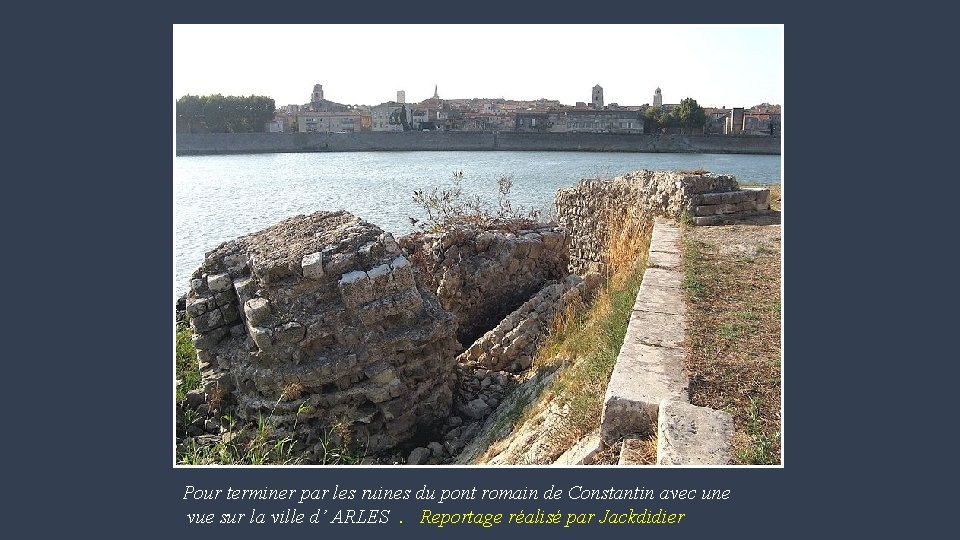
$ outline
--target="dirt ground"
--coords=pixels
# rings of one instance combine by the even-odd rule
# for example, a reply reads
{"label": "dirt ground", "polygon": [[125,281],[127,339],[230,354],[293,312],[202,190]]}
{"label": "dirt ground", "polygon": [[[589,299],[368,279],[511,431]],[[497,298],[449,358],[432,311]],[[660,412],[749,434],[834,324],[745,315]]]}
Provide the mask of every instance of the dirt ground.
{"label": "dirt ground", "polygon": [[782,247],[780,211],[735,224],[722,226],[685,227],[683,245],[686,278],[684,283],[688,301],[687,325],[688,371],[690,382],[691,403],[727,411],[734,415],[736,428],[733,464],[779,464],[781,460],[780,441],[782,433],[782,351],[781,261]]}

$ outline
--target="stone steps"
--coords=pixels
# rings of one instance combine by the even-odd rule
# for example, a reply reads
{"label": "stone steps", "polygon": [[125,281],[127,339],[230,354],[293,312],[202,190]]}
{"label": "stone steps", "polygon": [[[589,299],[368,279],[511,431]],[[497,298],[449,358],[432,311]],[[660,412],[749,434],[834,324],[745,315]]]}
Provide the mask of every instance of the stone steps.
{"label": "stone steps", "polygon": [[654,225],[648,262],[628,326],[605,396],[600,429],[601,445],[611,445],[623,438],[619,465],[638,464],[638,449],[644,438],[657,433],[657,465],[699,464],[724,464],[728,462],[733,429],[733,418],[727,413],[689,404],[688,381],[684,371],[685,308],[680,287],[683,277],[678,244],[679,230],[673,223],[657,219]]}

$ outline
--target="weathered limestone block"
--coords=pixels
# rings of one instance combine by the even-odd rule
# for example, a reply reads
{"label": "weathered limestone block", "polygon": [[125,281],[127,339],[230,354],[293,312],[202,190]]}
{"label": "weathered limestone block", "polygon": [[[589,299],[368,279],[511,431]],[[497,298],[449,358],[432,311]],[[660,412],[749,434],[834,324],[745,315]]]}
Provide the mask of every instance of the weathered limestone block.
{"label": "weathered limestone block", "polygon": [[305,255],[301,261],[302,274],[305,278],[318,279],[324,277],[323,261],[321,252],[317,252]]}
{"label": "weathered limestone block", "polygon": [[660,403],[659,410],[657,438],[657,465],[724,465],[729,463],[734,429],[733,417],[729,413],[709,408],[692,405],[688,403],[665,400]]}
{"label": "weathered limestone block", "polygon": [[344,426],[349,439],[373,453],[409,439],[419,429],[443,422],[453,408],[455,358],[460,351],[451,315],[442,309],[434,293],[416,281],[411,263],[402,255],[392,236],[346,212],[320,212],[288,219],[268,228],[225,243],[208,253],[203,265],[195,272],[185,304],[195,333],[194,340],[205,359],[204,387],[230,388],[229,403],[239,418],[263,419],[276,429],[289,430],[301,440],[315,439],[322,430],[334,425]]}
{"label": "weathered limestone block", "polygon": [[254,298],[247,301],[244,305],[244,312],[247,320],[250,325],[255,326],[261,325],[270,319],[271,315],[269,301],[265,298]]}
{"label": "weathered limestone block", "polygon": [[208,276],[207,280],[207,284],[210,290],[216,293],[229,290],[232,284],[229,274],[226,273]]}

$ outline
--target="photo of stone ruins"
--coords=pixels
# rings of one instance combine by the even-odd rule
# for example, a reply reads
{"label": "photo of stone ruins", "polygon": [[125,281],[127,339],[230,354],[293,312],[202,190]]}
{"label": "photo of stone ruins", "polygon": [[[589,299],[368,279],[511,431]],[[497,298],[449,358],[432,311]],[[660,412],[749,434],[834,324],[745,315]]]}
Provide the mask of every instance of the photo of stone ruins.
{"label": "photo of stone ruins", "polygon": [[[294,216],[265,229],[228,241],[207,253],[178,306],[175,461],[179,465],[252,464],[275,465],[705,465],[781,464],[781,271],[780,188],[742,188],[734,177],[701,171],[640,171],[609,179],[589,179],[555,193],[555,219],[549,222],[517,215],[467,219],[398,238],[343,210]],[[190,384],[179,363],[196,375]]]}

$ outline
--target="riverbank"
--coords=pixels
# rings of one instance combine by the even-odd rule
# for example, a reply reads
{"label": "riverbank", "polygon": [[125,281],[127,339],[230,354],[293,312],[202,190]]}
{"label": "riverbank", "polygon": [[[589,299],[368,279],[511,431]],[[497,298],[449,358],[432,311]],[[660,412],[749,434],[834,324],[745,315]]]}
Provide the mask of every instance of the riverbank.
{"label": "riverbank", "polygon": [[561,151],[610,152],[744,154],[780,155],[782,140],[778,137],[742,135],[581,133],[456,132],[429,132],[292,133],[236,133],[176,134],[176,155],[185,155],[328,152],[400,151]]}

